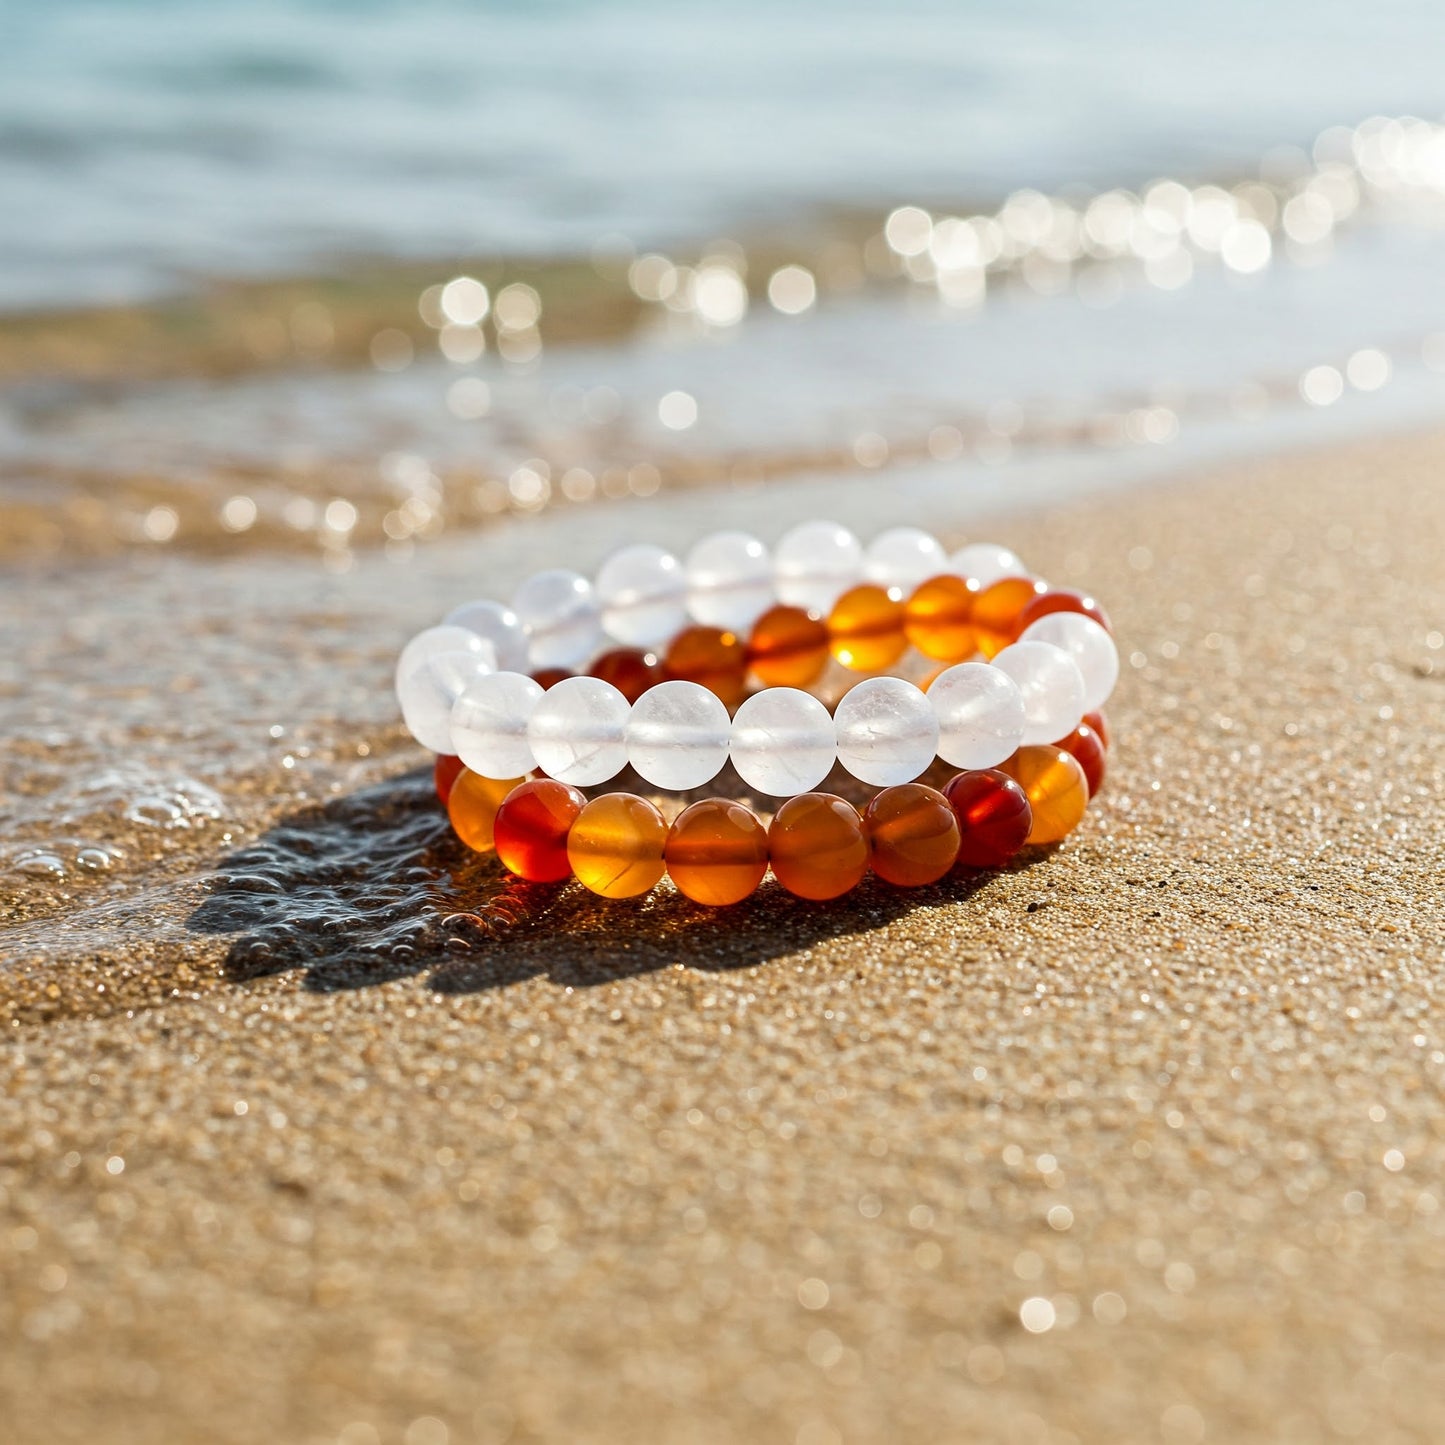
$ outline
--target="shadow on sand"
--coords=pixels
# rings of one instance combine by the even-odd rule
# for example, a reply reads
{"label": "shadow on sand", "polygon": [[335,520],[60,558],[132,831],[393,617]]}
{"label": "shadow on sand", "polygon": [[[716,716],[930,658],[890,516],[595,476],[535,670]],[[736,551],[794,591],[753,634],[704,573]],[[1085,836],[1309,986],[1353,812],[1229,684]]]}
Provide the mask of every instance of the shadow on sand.
{"label": "shadow on sand", "polygon": [[514,879],[491,857],[473,854],[456,840],[435,798],[429,769],[368,787],[345,797],[299,810],[224,860],[187,925],[194,932],[233,937],[224,962],[228,976],[236,982],[302,969],[305,987],[317,991],[357,989],[420,974],[437,993],[465,993],[494,989],[541,975],[562,986],[588,987],[684,963],[690,968],[718,971],[750,966],[841,935],[863,935],[915,910],[955,903],[988,886],[993,874],[957,872],[931,887],[901,891],[870,876],[844,899],[814,904],[791,896],[769,879],[749,901],[726,909],[705,909],[666,889],[636,900],[604,901],[575,884],[536,884]]}

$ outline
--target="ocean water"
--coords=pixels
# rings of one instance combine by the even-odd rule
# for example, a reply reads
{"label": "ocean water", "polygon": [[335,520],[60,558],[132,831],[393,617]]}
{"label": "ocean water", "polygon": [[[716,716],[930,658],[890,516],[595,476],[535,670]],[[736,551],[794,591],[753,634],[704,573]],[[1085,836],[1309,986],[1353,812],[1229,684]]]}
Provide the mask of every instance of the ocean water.
{"label": "ocean water", "polygon": [[1136,185],[1158,174],[1192,179],[1247,174],[1276,145],[1307,145],[1320,130],[1379,112],[1437,114],[1444,106],[1445,7],[1425,0],[1370,6],[1338,0],[1229,0],[1189,7],[1131,0],[865,4],[858,0],[735,0],[724,6],[649,0],[557,0],[478,4],[455,0],[253,0],[234,6],[191,0],[11,0],[0,9],[0,308],[29,308],[151,295],[213,278],[323,269],[351,257],[585,253],[601,236],[622,234],[642,248],[798,224],[845,207],[884,211],[901,201],[992,204],[1017,187]]}

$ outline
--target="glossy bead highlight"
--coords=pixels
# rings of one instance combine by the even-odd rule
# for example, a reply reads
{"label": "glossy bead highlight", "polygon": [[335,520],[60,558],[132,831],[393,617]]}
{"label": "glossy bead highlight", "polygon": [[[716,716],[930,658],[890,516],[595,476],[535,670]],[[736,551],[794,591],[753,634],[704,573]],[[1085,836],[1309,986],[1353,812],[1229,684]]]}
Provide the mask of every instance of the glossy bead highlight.
{"label": "glossy bead highlight", "polygon": [[666,868],[677,890],[696,903],[721,907],[740,901],[755,892],[768,867],[768,833],[759,819],[746,806],[723,799],[708,799],[692,804],[678,816],[669,832],[665,847]]}
{"label": "glossy bead highlight", "polygon": [[494,845],[499,859],[512,873],[534,882],[554,882],[567,878],[573,872],[566,845],[570,828],[586,803],[584,795],[577,789],[549,778],[524,782],[512,790],[498,809],[493,827]]}
{"label": "glossy bead highlight", "polygon": [[854,671],[875,672],[889,668],[902,656],[908,644],[904,629],[904,607],[882,587],[874,584],[863,584],[850,589],[838,599],[828,616],[827,626],[832,654],[842,665]]}
{"label": "glossy bead highlight", "polygon": [[712,626],[695,625],[682,629],[668,646],[662,665],[665,677],[694,682],[708,689],[730,708],[736,706],[744,694],[748,663],[746,646],[734,633]]}
{"label": "glossy bead highlight", "polygon": [[832,794],[806,793],[789,799],[780,806],[768,830],[768,851],[772,869],[780,884],[793,894],[809,900],[823,901],[844,895],[859,883],[868,869],[869,849],[861,818],[851,803]]}
{"label": "glossy bead highlight", "polygon": [[971,623],[973,604],[978,592],[977,585],[967,579],[951,575],[940,575],[922,582],[907,600],[904,609],[904,629],[907,640],[927,658],[950,663],[962,661],[976,652],[976,643]]}
{"label": "glossy bead highlight", "polygon": [[828,629],[821,621],[800,608],[789,605],[780,605],[769,609],[755,624],[747,644],[748,663],[751,670],[764,685],[806,688],[818,679],[828,661],[830,641]]}
{"label": "glossy bead highlight", "polygon": [[1107,751],[1099,735],[1093,727],[1086,721],[1055,745],[1074,756],[1083,769],[1089,788],[1089,794],[1091,801],[1102,788],[1107,768]]}
{"label": "glossy bead highlight", "polygon": [[490,779],[464,768],[454,780],[447,801],[448,816],[458,838],[470,849],[477,852],[491,852],[494,846],[494,826],[497,813],[505,799],[523,780],[519,778],[503,779]]}
{"label": "glossy bead highlight", "polygon": [[1000,579],[983,588],[975,598],[971,619],[977,646],[986,658],[992,658],[1016,638],[1022,611],[1041,594],[1044,585],[1031,578],[1013,576]]}
{"label": "glossy bead highlight", "polygon": [[662,814],[652,802],[632,794],[613,792],[587,802],[575,819],[567,838],[567,855],[573,873],[587,889],[605,898],[630,898],[646,893],[659,882],[665,871],[664,851],[669,830]]}
{"label": "glossy bead highlight", "polygon": [[917,782],[881,790],[871,801],[862,816],[873,870],[881,879],[900,887],[923,887],[943,877],[956,863],[961,836],[957,817],[945,794]]}
{"label": "glossy bead highlight", "polygon": [[1089,798],[1089,786],[1082,766],[1071,754],[1056,746],[1036,745],[1024,747],[1000,768],[1023,787],[1031,808],[1032,822],[1027,841],[1031,846],[1059,842],[1076,827],[1083,817]]}
{"label": "glossy bead highlight", "polygon": [[963,866],[973,868],[1000,868],[1006,866],[1025,845],[1032,825],[1031,807],[1024,789],[1011,777],[1000,770],[990,769],[960,773],[945,786],[944,793],[957,818],[960,831],[958,862]]}

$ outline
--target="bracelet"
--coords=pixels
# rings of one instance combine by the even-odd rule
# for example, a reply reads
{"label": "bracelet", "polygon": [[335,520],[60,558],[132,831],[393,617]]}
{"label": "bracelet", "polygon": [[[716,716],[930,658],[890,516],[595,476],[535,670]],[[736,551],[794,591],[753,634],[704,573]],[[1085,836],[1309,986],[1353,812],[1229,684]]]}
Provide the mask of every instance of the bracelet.
{"label": "bracelet", "polygon": [[[496,671],[498,657],[517,659],[524,639],[496,602],[469,603],[407,645],[396,673],[404,717],[417,739],[440,753],[454,752],[474,771],[493,778],[517,777],[538,767],[560,782],[583,787],[605,782],[629,764],[654,786],[681,791],[706,784],[730,758],[743,780],[760,792],[782,796],[817,786],[837,761],[862,781],[885,787],[915,779],[937,755],[960,768],[990,767],[1023,746],[1057,738],[1105,701],[1118,675],[1117,652],[1094,599],[1016,574],[979,589],[977,578],[942,573],[918,583],[906,606],[877,582],[855,586],[834,602],[827,626],[788,603],[763,616],[746,650],[731,635],[716,634],[738,657],[730,668],[694,655],[692,674],[656,682],[645,657],[634,655],[630,678],[615,667],[624,654],[604,654],[591,674],[544,682],[509,669]],[[731,720],[725,702],[737,700],[750,657],[763,681],[783,681],[768,665],[780,662],[790,683],[811,680],[831,653],[856,671],[889,666],[912,641],[933,658],[967,655],[978,642],[993,663],[958,663],[934,675],[926,693],[902,678],[871,677],[846,692],[832,717],[820,701],[794,685],[773,685],[743,700]],[[832,524],[810,522],[779,544],[778,583],[805,581],[819,599],[819,573],[834,587],[850,579],[836,558],[863,554],[852,534]],[[938,542],[913,529],[897,529],[880,537],[867,554],[885,578],[914,577],[943,554]],[[646,552],[654,581],[662,570],[659,549],[629,547],[602,567],[602,578],[620,557],[633,588],[633,614],[653,604],[634,564]],[[955,565],[971,550],[983,565],[1023,568],[1011,552],[985,545],[954,555]],[[749,541],[741,533],[705,539],[689,560]],[[810,539],[811,572],[805,578],[788,538]],[[565,574],[553,572],[524,583],[518,598]],[[755,578],[744,579],[754,607],[766,599]],[[795,614],[781,630],[763,625],[785,609]],[[688,636],[707,630],[694,625],[667,650],[671,662]],[[832,553],[813,545],[821,533],[832,539]],[[803,648],[793,644],[809,630],[816,634]],[[700,594],[716,602],[721,584]],[[560,631],[537,624],[543,637]]]}

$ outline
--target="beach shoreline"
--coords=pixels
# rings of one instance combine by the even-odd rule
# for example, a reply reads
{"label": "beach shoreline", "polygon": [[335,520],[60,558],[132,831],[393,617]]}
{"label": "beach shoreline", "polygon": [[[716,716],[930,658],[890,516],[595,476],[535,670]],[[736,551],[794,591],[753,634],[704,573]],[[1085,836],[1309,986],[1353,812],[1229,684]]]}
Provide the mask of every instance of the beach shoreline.
{"label": "beach shoreline", "polygon": [[[448,842],[380,683],[384,648],[359,643],[368,569],[334,579],[274,638],[274,667],[318,674],[282,690],[297,715],[272,736],[261,629],[220,602],[185,630],[188,680],[165,700],[109,692],[129,737],[149,718],[149,757],[231,705],[275,767],[180,777],[167,797],[186,825],[117,824],[109,873],[33,877],[7,895],[0,1060],[0,1411],[16,1444],[286,1440],[362,1445],[631,1438],[845,1442],[968,1437],[988,1441],[1432,1439],[1445,1427],[1445,1338],[1431,1304],[1445,1278],[1442,978],[1445,775],[1438,739],[1445,684],[1445,436],[1376,439],[1210,468],[1180,484],[1058,502],[992,529],[1055,581],[1088,583],[1110,606],[1125,659],[1107,787],[1078,834],[1055,853],[999,875],[902,896],[875,885],[821,908],[767,890],[733,914],[705,915],[666,895],[640,909],[521,889],[513,926],[464,948],[421,925],[425,914],[502,885]],[[181,606],[196,564],[163,563],[146,577],[101,563],[66,598],[77,620],[44,645],[74,678],[101,644],[83,620],[124,579],[153,616]],[[61,786],[33,739],[13,779]],[[109,804],[77,797],[73,834],[91,836]],[[207,678],[231,665],[243,691],[209,693]],[[432,584],[410,581],[398,601],[416,612]]]}

